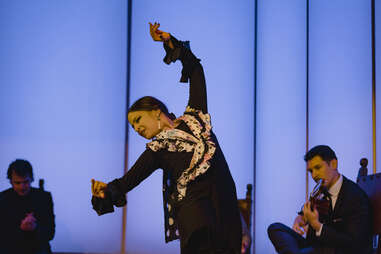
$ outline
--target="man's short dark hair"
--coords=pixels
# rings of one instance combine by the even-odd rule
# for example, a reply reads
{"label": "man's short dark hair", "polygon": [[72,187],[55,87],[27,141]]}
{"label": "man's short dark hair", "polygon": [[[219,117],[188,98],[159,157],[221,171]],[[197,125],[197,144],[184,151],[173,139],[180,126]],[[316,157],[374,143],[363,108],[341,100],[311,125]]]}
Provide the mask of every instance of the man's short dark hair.
{"label": "man's short dark hair", "polygon": [[316,156],[320,156],[322,160],[328,163],[335,159],[337,160],[337,158],[335,153],[329,146],[325,145],[319,145],[312,148],[305,154],[304,159],[307,162]]}
{"label": "man's short dark hair", "polygon": [[34,178],[33,177],[33,171],[32,166],[27,160],[17,159],[11,163],[8,168],[7,175],[7,177],[10,181],[12,178],[12,173],[14,172],[18,175],[22,177],[26,177],[29,176],[33,182]]}

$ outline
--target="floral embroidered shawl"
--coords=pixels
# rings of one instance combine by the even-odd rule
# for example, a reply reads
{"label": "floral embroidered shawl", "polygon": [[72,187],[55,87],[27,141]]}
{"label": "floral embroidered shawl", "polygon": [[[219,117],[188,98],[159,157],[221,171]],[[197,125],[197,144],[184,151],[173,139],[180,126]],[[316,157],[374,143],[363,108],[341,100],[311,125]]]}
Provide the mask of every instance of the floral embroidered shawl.
{"label": "floral embroidered shawl", "polygon": [[181,130],[177,129],[164,130],[157,135],[154,140],[148,143],[147,147],[156,152],[157,150],[165,149],[171,152],[180,152],[184,151],[189,152],[193,151],[193,155],[189,167],[183,171],[177,182],[177,200],[180,201],[186,196],[186,191],[188,183],[196,179],[200,175],[204,174],[210,166],[210,160],[214,155],[216,148],[214,143],[211,138],[211,126],[210,115],[202,113],[202,111],[193,109],[188,106],[183,116],[178,118],[186,123],[193,135]]}

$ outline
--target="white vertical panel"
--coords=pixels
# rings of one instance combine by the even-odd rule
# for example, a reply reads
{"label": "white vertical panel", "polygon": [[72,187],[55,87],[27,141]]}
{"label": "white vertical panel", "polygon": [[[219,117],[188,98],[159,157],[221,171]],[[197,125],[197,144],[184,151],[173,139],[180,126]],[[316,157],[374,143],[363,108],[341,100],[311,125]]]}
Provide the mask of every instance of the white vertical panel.
{"label": "white vertical panel", "polygon": [[[173,1],[169,0],[161,1],[138,0],[133,2],[131,63],[131,103],[145,95],[151,95],[160,99],[167,104],[168,108],[178,116],[184,111],[188,98],[188,84],[179,84],[181,66],[179,62],[169,66],[165,65],[162,61],[165,54],[161,44],[151,41],[148,28],[148,22],[160,21],[163,31],[169,31],[180,40],[190,40],[192,50],[202,61],[206,76],[208,95],[208,103],[214,129],[231,170],[240,197],[244,197],[247,183],[252,183],[253,179],[254,99],[254,57],[254,1]],[[126,248],[129,253],[179,253],[179,243],[175,242],[165,245],[164,240],[161,182],[162,172],[159,170],[139,186],[128,194]],[[139,137],[130,127],[129,144],[129,165],[131,166],[144,149],[147,141]]]}
{"label": "white vertical panel", "polygon": [[267,227],[274,222],[281,222],[291,227],[294,219],[304,200],[305,192],[305,171],[303,157],[306,145],[306,16],[306,6],[305,1],[292,1],[268,0],[258,2],[258,32],[257,36],[258,46],[257,70],[258,74],[257,85],[257,121],[256,170],[256,201],[255,205],[256,213],[256,236],[254,245],[256,253],[276,253],[267,235]]}
{"label": "white vertical panel", "polygon": [[[381,42],[381,5],[380,1],[375,1],[375,30],[376,36],[375,34],[376,50],[376,114],[377,112],[376,119],[376,143],[377,155],[376,153],[377,173],[381,171],[381,133],[380,129],[381,125],[381,77],[380,79],[381,71],[381,46],[380,48]],[[368,170],[372,171],[372,165],[368,166]],[[378,127],[378,132],[377,130]]]}
{"label": "white vertical panel", "polygon": [[109,181],[123,173],[125,127],[126,69],[126,23],[127,7],[125,1],[50,1],[46,0],[20,1],[0,1],[0,12],[1,35],[0,44],[0,182],[1,189],[11,187],[6,179],[6,170],[10,162],[17,158],[24,158],[30,161],[34,167],[36,182],[32,185],[36,186],[39,178],[44,178],[46,183],[45,189],[52,192],[56,217],[56,235],[52,242],[53,251],[76,252],[119,252],[121,240],[121,211],[100,217],[92,210],[91,203],[90,178]]}
{"label": "white vertical panel", "polygon": [[318,1],[311,1],[310,12],[310,132],[310,147],[320,144],[327,144],[335,150],[339,160],[339,171],[352,180],[356,179],[359,167],[360,158],[365,157],[369,159],[370,171],[372,163],[372,117],[372,106],[371,55],[371,6],[370,1],[354,0],[322,0]]}

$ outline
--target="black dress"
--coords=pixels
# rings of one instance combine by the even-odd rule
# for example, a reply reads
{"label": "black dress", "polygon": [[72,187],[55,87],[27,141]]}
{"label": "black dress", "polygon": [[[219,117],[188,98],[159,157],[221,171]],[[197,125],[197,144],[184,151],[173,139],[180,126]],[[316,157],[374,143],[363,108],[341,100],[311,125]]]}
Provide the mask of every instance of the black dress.
{"label": "black dress", "polygon": [[93,199],[94,209],[100,214],[114,209],[109,204],[120,206],[125,204],[124,195],[159,168],[163,169],[163,192],[165,223],[165,236],[166,242],[176,239],[180,239],[182,253],[194,253],[193,246],[198,245],[215,253],[240,253],[241,243],[241,221],[237,204],[236,189],[226,161],[215,136],[211,130],[210,119],[207,109],[206,87],[203,69],[199,61],[189,49],[189,43],[179,41],[172,37],[170,37],[175,47],[173,50],[163,44],[167,54],[164,59],[167,64],[180,60],[183,66],[181,82],[190,82],[190,94],[187,108],[179,124],[174,130],[162,131],[148,144],[146,149],[131,168],[123,177],[108,183],[106,194],[106,200]]}

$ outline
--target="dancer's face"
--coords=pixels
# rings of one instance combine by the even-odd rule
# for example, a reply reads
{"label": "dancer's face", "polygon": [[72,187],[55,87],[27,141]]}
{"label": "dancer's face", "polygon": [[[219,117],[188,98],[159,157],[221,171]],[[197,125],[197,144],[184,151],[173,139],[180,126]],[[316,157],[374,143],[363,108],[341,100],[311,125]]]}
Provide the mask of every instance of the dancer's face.
{"label": "dancer's face", "polygon": [[128,120],[136,132],[137,132],[143,137],[147,139],[151,139],[155,136],[160,132],[158,124],[159,120],[160,110],[153,110],[151,111],[138,111],[130,112],[128,115]]}

